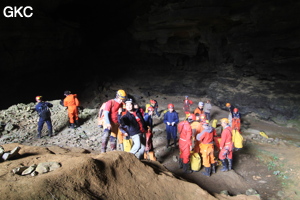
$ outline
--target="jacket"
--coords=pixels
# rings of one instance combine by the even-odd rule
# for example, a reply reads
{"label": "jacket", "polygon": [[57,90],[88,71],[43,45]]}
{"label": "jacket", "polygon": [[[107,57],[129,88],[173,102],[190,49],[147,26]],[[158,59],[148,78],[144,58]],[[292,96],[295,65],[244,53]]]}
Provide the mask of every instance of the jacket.
{"label": "jacket", "polygon": [[127,111],[125,115],[123,115],[120,119],[120,128],[124,130],[128,135],[133,136],[142,132],[141,129],[140,125],[137,120],[136,117],[137,116],[140,120],[140,121],[144,129],[146,127],[144,127],[145,125],[144,120],[140,114],[139,113],[133,114]]}

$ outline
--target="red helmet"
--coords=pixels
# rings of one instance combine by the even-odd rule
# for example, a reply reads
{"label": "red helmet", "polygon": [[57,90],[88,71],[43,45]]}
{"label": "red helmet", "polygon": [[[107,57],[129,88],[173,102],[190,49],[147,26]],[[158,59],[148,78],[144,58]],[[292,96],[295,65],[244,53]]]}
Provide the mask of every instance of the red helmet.
{"label": "red helmet", "polygon": [[156,103],[154,99],[153,101],[151,98],[150,103],[151,104],[155,104]]}
{"label": "red helmet", "polygon": [[148,111],[154,111],[154,108],[150,106],[148,107]]}
{"label": "red helmet", "polygon": [[195,114],[191,114],[187,117],[193,121],[197,120],[196,119],[196,115]]}
{"label": "red helmet", "polygon": [[237,113],[238,112],[238,108],[234,108],[233,111],[233,112]]}
{"label": "red helmet", "polygon": [[174,104],[168,104],[168,110],[170,108],[174,109]]}

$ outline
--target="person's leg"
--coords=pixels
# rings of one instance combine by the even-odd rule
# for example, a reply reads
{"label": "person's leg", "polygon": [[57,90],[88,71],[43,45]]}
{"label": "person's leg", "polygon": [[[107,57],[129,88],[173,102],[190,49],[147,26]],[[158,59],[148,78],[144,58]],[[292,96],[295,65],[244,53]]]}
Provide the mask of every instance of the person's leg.
{"label": "person's leg", "polygon": [[38,131],[37,138],[40,139],[41,137],[41,132],[43,127],[44,121],[42,118],[39,118],[38,125]]}
{"label": "person's leg", "polygon": [[51,137],[53,132],[52,129],[52,122],[50,117],[47,121],[46,119],[46,123],[48,128],[48,136]]}
{"label": "person's leg", "polygon": [[139,150],[141,146],[140,138],[139,134],[135,134],[137,135],[131,136],[132,142],[133,140],[133,145],[130,151],[130,153],[131,153],[135,155]]}
{"label": "person's leg", "polygon": [[104,153],[106,152],[108,142],[110,134],[110,130],[106,128],[105,128],[102,133],[101,136],[101,141],[102,139],[101,144],[101,152]]}

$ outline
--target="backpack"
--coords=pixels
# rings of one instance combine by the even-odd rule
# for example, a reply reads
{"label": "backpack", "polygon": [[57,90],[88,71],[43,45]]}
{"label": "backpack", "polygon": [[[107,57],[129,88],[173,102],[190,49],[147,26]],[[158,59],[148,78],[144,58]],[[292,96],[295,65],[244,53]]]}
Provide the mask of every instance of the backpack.
{"label": "backpack", "polygon": [[41,119],[46,119],[50,118],[51,115],[50,110],[46,103],[42,103],[40,107],[39,108],[39,117],[43,118]]}
{"label": "backpack", "polygon": [[236,151],[242,148],[243,148],[243,137],[238,130],[232,130],[232,141],[234,145],[234,147]]}

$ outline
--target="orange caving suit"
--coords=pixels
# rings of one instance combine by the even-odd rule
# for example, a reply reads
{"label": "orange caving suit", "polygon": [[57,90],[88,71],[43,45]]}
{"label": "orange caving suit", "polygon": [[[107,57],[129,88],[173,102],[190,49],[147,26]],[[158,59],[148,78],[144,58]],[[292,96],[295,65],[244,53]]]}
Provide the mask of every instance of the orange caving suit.
{"label": "orange caving suit", "polygon": [[203,108],[201,111],[199,107],[198,107],[194,110],[194,114],[200,114],[198,115],[205,114]]}
{"label": "orange caving suit", "polygon": [[184,164],[185,164],[189,163],[190,151],[190,150],[192,143],[192,129],[188,121],[183,121],[178,124],[179,140],[179,144],[180,158],[182,158]]}
{"label": "orange caving suit", "polygon": [[241,123],[239,118],[232,118],[232,129],[238,129],[236,130],[240,131]]}
{"label": "orange caving suit", "polygon": [[232,151],[233,147],[232,138],[232,131],[230,126],[226,126],[223,130],[221,134],[220,148],[219,157],[220,160],[224,160],[225,158],[232,159]]}
{"label": "orange caving suit", "polygon": [[193,136],[194,146],[193,152],[196,153],[200,153],[199,145],[200,143],[197,139],[196,141],[196,136],[200,133],[202,132],[203,128],[200,122],[195,121],[190,124],[190,125],[193,131],[193,135],[191,136]]}
{"label": "orange caving suit", "polygon": [[206,126],[206,128],[199,134],[198,134],[196,139],[199,141],[200,141],[200,150],[202,157],[204,167],[210,167],[212,163],[213,164],[215,163],[214,156],[214,143],[213,145],[214,136],[216,136],[217,135],[215,129],[210,126]]}
{"label": "orange caving suit", "polygon": [[64,100],[64,106],[67,107],[68,107],[68,114],[70,123],[73,124],[75,120],[76,120],[80,119],[78,117],[78,111],[77,107],[79,106],[79,100],[77,98],[77,94],[71,94],[67,96],[66,97]]}

